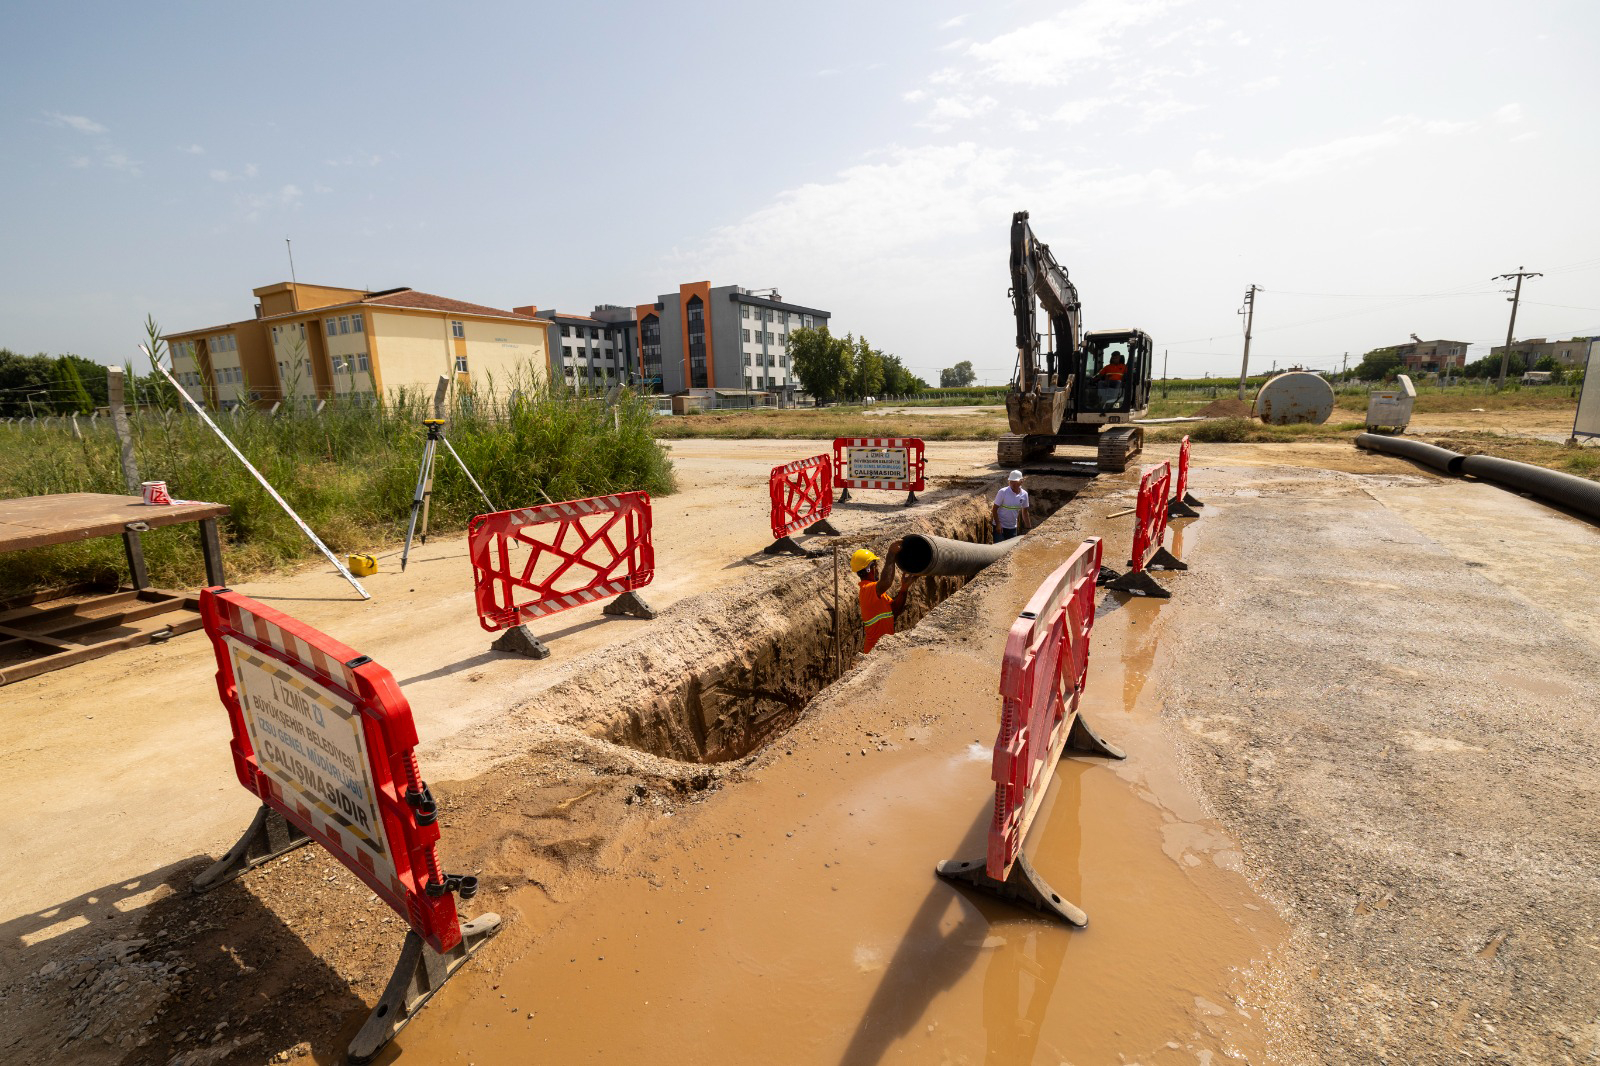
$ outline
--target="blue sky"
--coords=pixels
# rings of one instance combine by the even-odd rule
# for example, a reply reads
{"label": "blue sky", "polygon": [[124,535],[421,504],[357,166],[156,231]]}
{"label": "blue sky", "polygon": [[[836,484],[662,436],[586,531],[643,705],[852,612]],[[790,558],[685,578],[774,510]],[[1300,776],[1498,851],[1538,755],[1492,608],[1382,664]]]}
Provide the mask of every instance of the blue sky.
{"label": "blue sky", "polygon": [[641,303],[691,280],[779,288],[787,300],[832,310],[838,331],[855,330],[930,378],[962,358],[998,384],[1014,362],[1006,261],[1010,213],[1024,208],[1081,290],[1086,328],[1142,327],[1170,354],[1172,374],[1237,374],[1243,291],[1260,284],[1252,365],[1338,366],[1341,356],[1418,335],[1498,344],[1510,309],[1491,276],[1523,267],[1547,274],[1527,284],[1517,336],[1600,334],[1600,213],[1595,210],[1598,7],[1582,2],[1301,4],[1086,0],[1080,3],[747,5],[309,4],[8,5],[1,17],[6,165],[0,172],[0,346],[121,361],[133,354],[147,312],[170,331],[219,324],[249,315],[251,287],[288,279],[287,236],[301,281],[376,288],[404,285],[475,302],[586,311],[598,302]]}

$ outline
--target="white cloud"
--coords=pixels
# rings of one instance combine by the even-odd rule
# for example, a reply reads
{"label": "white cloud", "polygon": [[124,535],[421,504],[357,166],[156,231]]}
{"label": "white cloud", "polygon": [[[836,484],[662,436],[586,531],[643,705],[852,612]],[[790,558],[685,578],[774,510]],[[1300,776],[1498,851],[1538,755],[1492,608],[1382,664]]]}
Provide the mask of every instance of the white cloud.
{"label": "white cloud", "polygon": [[1492,116],[1495,121],[1508,124],[1522,122],[1523,114],[1521,106],[1516,103],[1510,103],[1502,106],[1494,111]]}
{"label": "white cloud", "polygon": [[928,91],[921,89],[916,89],[902,93],[902,99],[907,102],[914,103],[920,102],[928,97]]}
{"label": "white cloud", "polygon": [[222,182],[238,181],[256,177],[258,173],[257,164],[249,163],[240,171],[234,172],[223,169],[213,169],[208,172],[213,181]]}
{"label": "white cloud", "polygon": [[197,155],[205,155],[205,149],[201,146],[197,144],[192,144],[185,148],[179,150],[186,154]]}
{"label": "white cloud", "polygon": [[93,135],[104,134],[110,131],[105,126],[89,118],[79,115],[71,115],[54,112],[45,112],[47,118],[51,119],[53,124],[58,126],[72,129],[82,133]]}
{"label": "white cloud", "polygon": [[1111,101],[1101,97],[1092,97],[1084,99],[1067,101],[1048,116],[1051,120],[1068,124],[1076,124],[1085,121],[1105,108]]}
{"label": "white cloud", "polygon": [[1079,5],[1050,18],[1030,24],[967,48],[965,55],[976,63],[975,77],[983,81],[1039,87],[1059,87],[1075,75],[1114,63],[1122,57],[1116,42],[1125,32],[1156,20],[1183,0],[1087,0]]}
{"label": "white cloud", "polygon": [[1282,81],[1276,74],[1244,83],[1239,87],[1239,91],[1246,94],[1259,92],[1278,87]]}
{"label": "white cloud", "polygon": [[325,159],[325,165],[332,167],[375,167],[380,165],[384,162],[386,157],[381,153],[362,152],[353,153],[338,159]]}
{"label": "white cloud", "polygon": [[969,18],[970,14],[961,14],[948,19],[938,24],[938,29],[943,30],[948,30],[957,28],[964,24]]}
{"label": "white cloud", "polygon": [[236,202],[245,209],[245,218],[249,221],[257,221],[265,212],[279,210],[291,210],[299,208],[303,193],[299,187],[291,183],[282,186],[275,190],[263,193],[240,193]]}

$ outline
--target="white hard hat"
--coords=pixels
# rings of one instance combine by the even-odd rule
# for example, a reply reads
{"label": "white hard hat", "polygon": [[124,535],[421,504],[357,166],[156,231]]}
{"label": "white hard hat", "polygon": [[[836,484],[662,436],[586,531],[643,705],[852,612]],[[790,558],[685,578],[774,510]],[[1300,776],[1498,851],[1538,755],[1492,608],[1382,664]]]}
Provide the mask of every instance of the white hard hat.
{"label": "white hard hat", "polygon": [[1021,470],[1012,470],[1009,475],[1008,480],[1013,482],[1022,480],[1024,476]]}

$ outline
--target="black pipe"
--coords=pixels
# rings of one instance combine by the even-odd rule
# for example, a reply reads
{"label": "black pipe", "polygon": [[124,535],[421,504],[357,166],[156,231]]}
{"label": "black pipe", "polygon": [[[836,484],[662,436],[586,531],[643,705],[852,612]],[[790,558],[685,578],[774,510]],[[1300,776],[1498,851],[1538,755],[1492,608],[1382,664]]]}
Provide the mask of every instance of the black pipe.
{"label": "black pipe", "polygon": [[1494,482],[1508,488],[1529,493],[1600,522],[1600,483],[1583,478],[1537,466],[1490,456],[1471,455],[1463,457],[1462,471],[1474,477]]}
{"label": "black pipe", "polygon": [[910,534],[903,538],[896,565],[909,577],[929,575],[970,577],[997,560],[1017,544],[1021,536],[995,544],[983,544],[954,540],[930,535]]}
{"label": "black pipe", "polygon": [[1356,446],[1367,449],[1410,459],[1443,473],[1454,475],[1461,474],[1463,460],[1467,457],[1455,452],[1414,440],[1369,433],[1361,433],[1355,439]]}

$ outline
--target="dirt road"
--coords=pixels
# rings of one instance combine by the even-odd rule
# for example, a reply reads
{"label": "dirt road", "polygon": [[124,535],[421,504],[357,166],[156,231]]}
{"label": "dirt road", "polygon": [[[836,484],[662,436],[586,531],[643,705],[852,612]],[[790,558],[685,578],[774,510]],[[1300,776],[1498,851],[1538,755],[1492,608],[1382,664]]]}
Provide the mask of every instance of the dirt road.
{"label": "dirt road", "polygon": [[[508,927],[395,1045],[405,1061],[1101,1062],[1590,1061],[1600,1053],[1594,832],[1597,634],[1600,532],[1530,501],[1335,444],[1199,448],[1193,489],[1209,506],[1174,532],[1191,571],[1161,577],[1176,593],[1164,603],[1103,599],[1084,710],[1129,760],[1068,759],[1029,846],[1042,872],[1091,915],[1082,933],[1022,917],[935,880],[933,861],[982,852],[999,651],[1007,624],[1041,579],[1083,535],[1106,535],[1112,562],[1126,557],[1132,477],[1100,479],[995,567],[860,663],[761,754],[712,768],[668,762],[529,718],[563,721],[505,662],[480,655],[484,636],[416,593],[423,633],[377,609],[401,599],[398,582],[368,606],[341,601],[325,576],[276,585],[280,605],[387,661],[423,713],[424,763],[445,806],[446,862],[485,880],[467,912],[500,911]],[[97,676],[94,698],[63,684],[7,711],[0,772],[44,840],[21,839],[24,874],[6,873],[1,1049],[11,1061],[260,1062],[299,1048],[332,1062],[382,985],[404,929],[327,856],[308,848],[197,902],[170,893],[227,842],[251,806],[218,757],[226,745],[204,654],[190,657]],[[805,561],[766,572],[740,555],[765,543],[760,514],[740,515],[757,540],[729,528],[726,490],[757,491],[771,458],[796,442],[680,442],[687,491],[661,509],[658,558],[674,511],[728,570],[702,558],[673,598],[681,610],[727,610],[742,576],[800,581]],[[598,631],[648,624],[609,621],[557,637],[555,664]],[[980,473],[988,448],[948,445],[951,473]],[[425,550],[442,575],[465,567],[443,541]],[[103,740],[93,724],[114,707],[128,725]],[[596,642],[590,672],[629,648]],[[860,520],[902,529],[906,518],[888,508]],[[610,680],[585,691],[598,715]],[[487,726],[503,719],[517,752]]]}

